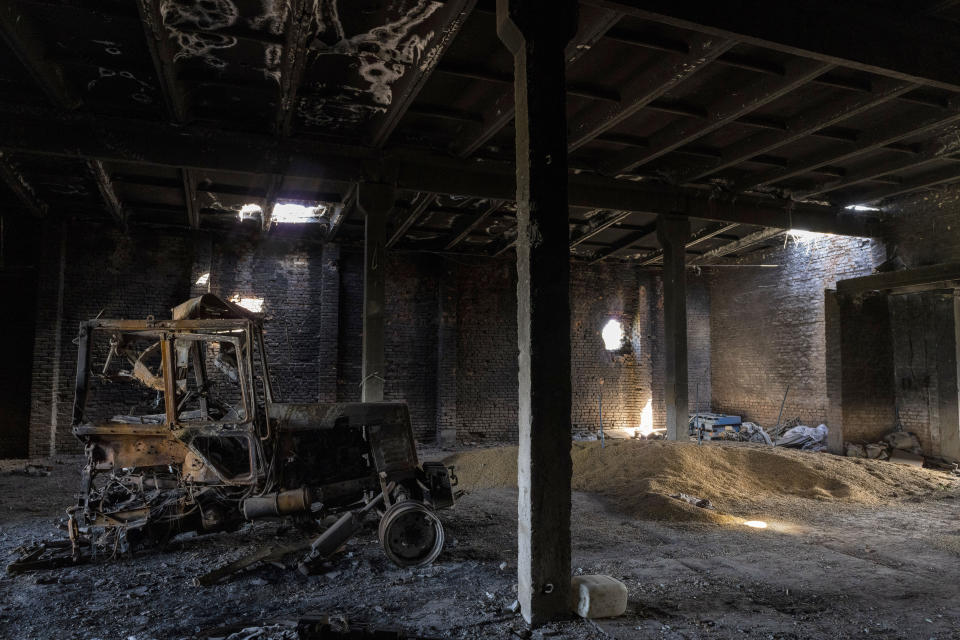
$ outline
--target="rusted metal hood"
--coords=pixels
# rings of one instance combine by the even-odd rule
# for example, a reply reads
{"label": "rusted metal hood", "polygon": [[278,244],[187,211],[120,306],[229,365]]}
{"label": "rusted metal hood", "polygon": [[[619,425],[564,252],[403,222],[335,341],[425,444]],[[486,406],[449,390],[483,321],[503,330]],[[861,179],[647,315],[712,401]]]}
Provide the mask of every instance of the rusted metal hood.
{"label": "rusted metal hood", "polygon": [[172,319],[177,320],[200,319],[256,319],[257,315],[240,306],[224,300],[216,295],[208,293],[188,300],[171,309]]}

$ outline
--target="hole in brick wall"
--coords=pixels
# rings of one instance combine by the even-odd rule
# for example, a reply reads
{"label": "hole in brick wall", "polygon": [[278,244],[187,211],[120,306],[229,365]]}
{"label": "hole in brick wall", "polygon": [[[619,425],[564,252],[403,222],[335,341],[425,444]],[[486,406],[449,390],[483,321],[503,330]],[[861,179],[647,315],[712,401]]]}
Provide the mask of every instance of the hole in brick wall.
{"label": "hole in brick wall", "polygon": [[198,286],[203,286],[209,283],[210,276],[209,272],[200,276],[194,284]]}
{"label": "hole in brick wall", "polygon": [[262,209],[259,204],[244,204],[238,213],[238,217],[241,223],[248,220],[262,220]]}
{"label": "hole in brick wall", "polygon": [[620,351],[624,346],[625,335],[619,320],[611,318],[604,327],[601,334],[605,347],[609,351]]}
{"label": "hole in brick wall", "polygon": [[264,298],[241,296],[238,294],[233,295],[229,301],[254,313],[258,313],[262,312],[264,302]]}

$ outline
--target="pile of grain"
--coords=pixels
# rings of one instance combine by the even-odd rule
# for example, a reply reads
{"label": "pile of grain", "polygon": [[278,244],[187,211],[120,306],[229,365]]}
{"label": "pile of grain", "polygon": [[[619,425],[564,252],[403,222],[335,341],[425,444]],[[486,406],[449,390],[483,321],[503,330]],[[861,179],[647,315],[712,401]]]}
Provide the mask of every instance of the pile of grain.
{"label": "pile of grain", "polygon": [[[902,466],[875,460],[848,458],[753,445],[715,444],[701,446],[691,443],[622,440],[608,442],[603,449],[598,442],[575,442],[572,450],[574,490],[600,494],[616,511],[641,519],[676,521],[727,522],[733,520],[727,513],[746,515],[757,512],[788,517],[816,501],[878,504],[913,495],[926,495],[956,483],[951,477],[941,472]],[[515,487],[517,474],[517,447],[500,447],[461,452],[445,459],[445,463],[454,466],[462,488]],[[706,510],[669,497],[680,492],[710,500],[716,507],[715,511]]]}

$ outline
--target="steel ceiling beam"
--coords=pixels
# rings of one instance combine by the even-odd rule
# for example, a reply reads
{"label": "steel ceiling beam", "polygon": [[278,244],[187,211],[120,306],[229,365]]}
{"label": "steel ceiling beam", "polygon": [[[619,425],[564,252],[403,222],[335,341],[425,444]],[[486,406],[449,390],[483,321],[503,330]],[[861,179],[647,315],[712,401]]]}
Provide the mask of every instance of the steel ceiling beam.
{"label": "steel ceiling beam", "polygon": [[[514,116],[514,94],[511,87],[499,95],[495,102],[482,116],[483,122],[478,133],[458,143],[454,150],[457,156],[463,158],[469,157],[511,122]],[[566,58],[568,67],[588,51],[599,39],[623,17],[620,12],[613,10],[601,11],[593,21],[581,20],[576,34],[566,48]]]}
{"label": "steel ceiling beam", "polygon": [[310,27],[315,9],[305,0],[290,0],[285,28],[285,35],[279,68],[279,90],[273,124],[274,130],[278,135],[290,136],[298,102],[298,94],[307,65],[309,55],[308,48],[308,40],[311,35]]}
{"label": "steel ceiling beam", "polygon": [[384,146],[421,91],[434,70],[437,63],[449,47],[474,8],[477,0],[448,0],[438,12],[441,17],[441,24],[437,27],[439,41],[430,48],[424,63],[409,66],[400,81],[394,84],[392,101],[385,112],[377,116],[371,126],[370,144],[378,148]]}
{"label": "steel ceiling beam", "polygon": [[847,205],[872,204],[898,196],[904,195],[960,181],[960,168],[953,165],[903,181],[900,185],[889,189],[879,189],[867,192],[858,197],[850,197]]}
{"label": "steel ceiling beam", "polygon": [[929,164],[950,161],[955,163],[953,167],[945,168],[947,172],[951,170],[960,176],[960,165],[956,165],[956,160],[948,155],[943,148],[936,145],[930,145],[927,150],[921,152],[914,157],[898,157],[874,163],[868,166],[848,172],[837,179],[807,190],[793,193],[793,197],[800,200],[807,199],[841,189],[845,189],[861,183],[878,179],[893,173],[919,168]]}
{"label": "steel ceiling beam", "polygon": [[916,83],[885,79],[878,82],[870,93],[855,94],[847,98],[828,102],[801,113],[785,122],[782,131],[769,131],[759,132],[723,149],[721,153],[721,158],[707,167],[689,172],[682,179],[686,181],[694,181],[701,180],[717,172],[764,154],[813,134],[820,130],[886,103],[890,100],[918,87]]}
{"label": "steel ceiling beam", "polygon": [[856,142],[846,145],[846,149],[840,151],[830,148],[790,162],[785,168],[772,170],[757,177],[748,178],[749,187],[756,187],[776,183],[817,169],[826,165],[834,165],[847,161],[918,135],[924,134],[960,121],[960,101],[946,112],[925,115],[921,117],[899,120],[885,126],[879,126],[863,133]]}
{"label": "steel ceiling beam", "polygon": [[808,0],[804,2],[770,2],[766,0],[747,0],[737,3],[735,10],[723,2],[706,3],[696,0],[583,0],[584,4],[623,12],[627,15],[790,54],[819,60],[858,70],[953,91],[960,91],[960,23],[897,12],[875,5],[865,8],[863,4],[844,0]]}
{"label": "steel ceiling beam", "polygon": [[642,227],[640,230],[629,233],[622,239],[597,254],[589,263],[595,264],[607,259],[621,254],[627,251],[635,244],[644,238],[652,234],[656,233],[657,225],[655,222]]}
{"label": "steel ceiling beam", "polygon": [[459,228],[453,233],[451,238],[444,248],[444,250],[449,251],[464,240],[491,216],[503,207],[503,201],[493,201],[488,208]]}
{"label": "steel ceiling beam", "polygon": [[[734,223],[730,224],[723,224],[710,227],[706,227],[688,241],[685,246],[686,249],[690,249],[716,237],[720,237],[739,226],[739,224]],[[646,256],[639,262],[639,266],[648,266],[662,263],[663,259],[663,250],[659,249]]]}
{"label": "steel ceiling beam", "polygon": [[0,149],[0,178],[14,194],[25,208],[36,217],[41,218],[47,214],[50,206],[41,198],[19,170],[11,161],[8,154]]}
{"label": "steel ceiling beam", "polygon": [[766,228],[750,234],[739,239],[706,252],[690,260],[688,264],[693,265],[701,264],[711,259],[725,256],[742,250],[773,238],[784,233],[786,230],[782,228]]}
{"label": "steel ceiling beam", "polygon": [[634,212],[626,211],[611,211],[605,216],[600,216],[599,221],[594,218],[589,220],[584,230],[570,241],[570,248],[572,249],[599,234],[605,230],[617,225],[631,215]]}
{"label": "steel ceiling beam", "polygon": [[569,151],[575,150],[632,116],[679,85],[705,67],[736,43],[732,40],[719,39],[712,36],[697,35],[688,42],[689,52],[671,55],[667,61],[637,74],[621,91],[621,100],[619,104],[594,104],[583,112],[577,119],[570,123],[568,141]]}
{"label": "steel ceiling beam", "polygon": [[181,182],[187,210],[189,226],[194,229],[199,229],[200,225],[200,220],[201,208],[198,195],[198,187],[195,172],[185,169],[181,169]]}
{"label": "steel ceiling beam", "polygon": [[397,242],[403,238],[410,229],[417,221],[436,200],[436,195],[429,193],[420,193],[420,201],[409,209],[406,216],[397,227],[385,245],[387,249],[392,248]]}
{"label": "steel ceiling beam", "polygon": [[55,106],[65,109],[74,109],[82,105],[82,100],[69,84],[61,67],[50,60],[49,53],[44,43],[37,34],[42,33],[24,12],[21,3],[10,1],[5,1],[0,4],[0,38],[17,57],[29,76]]}
{"label": "steel ceiling beam", "polygon": [[[21,107],[5,109],[0,105],[0,148],[22,153],[248,174],[312,178],[330,187],[363,181],[388,181],[403,190],[511,201],[515,196],[515,169],[512,163],[490,161],[479,163],[412,149],[379,150],[363,147],[250,134],[242,135],[197,127],[59,113]],[[697,218],[757,225],[789,227],[789,216],[804,221],[808,230],[857,235],[873,235],[872,221],[863,216],[850,216],[840,210],[749,195],[725,196],[698,189],[684,189],[656,183],[620,180],[589,174],[572,174],[569,183],[569,206],[655,213],[679,212]]]}
{"label": "steel ceiling beam", "polygon": [[109,173],[101,160],[88,160],[87,165],[96,183],[106,210],[121,228],[125,228],[127,223],[127,212],[123,204],[117,195],[113,182]]}
{"label": "steel ceiling beam", "polygon": [[649,147],[644,150],[625,150],[609,159],[604,165],[606,172],[612,174],[627,172],[692,142],[752,112],[757,109],[786,95],[826,72],[834,66],[829,63],[799,59],[788,63],[783,76],[767,76],[741,92],[731,92],[707,108],[708,117],[703,121],[675,123],[663,128],[648,139]]}

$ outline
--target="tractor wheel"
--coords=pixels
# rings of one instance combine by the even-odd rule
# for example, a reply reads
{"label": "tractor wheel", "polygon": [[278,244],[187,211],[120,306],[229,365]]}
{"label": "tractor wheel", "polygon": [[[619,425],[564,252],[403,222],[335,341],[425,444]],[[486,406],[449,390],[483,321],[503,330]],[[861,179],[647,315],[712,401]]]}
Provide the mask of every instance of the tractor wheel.
{"label": "tractor wheel", "polygon": [[422,503],[414,500],[407,500],[396,503],[388,508],[380,521],[378,532],[380,541],[385,553],[390,560],[400,567],[417,567],[426,565],[434,561],[441,552],[444,542],[444,532],[441,522],[433,512]]}

